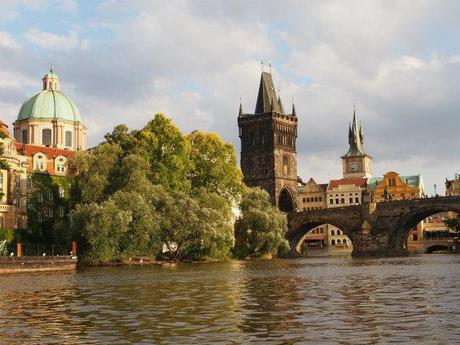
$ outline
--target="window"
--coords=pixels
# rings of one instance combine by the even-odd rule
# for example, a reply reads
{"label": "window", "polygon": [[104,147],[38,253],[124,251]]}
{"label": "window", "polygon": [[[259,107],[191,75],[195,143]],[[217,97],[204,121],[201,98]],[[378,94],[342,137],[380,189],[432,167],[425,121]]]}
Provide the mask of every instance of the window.
{"label": "window", "polygon": [[337,230],[337,235],[341,235],[341,231],[339,230]]}
{"label": "window", "polygon": [[352,204],[353,204],[353,198],[349,198],[349,203]]}
{"label": "window", "polygon": [[55,161],[55,171],[59,173],[65,173],[65,167],[66,159],[62,157],[57,157]]}
{"label": "window", "polygon": [[319,197],[319,202],[322,202],[322,197]]}
{"label": "window", "polygon": [[41,213],[38,213],[37,215],[37,219],[38,223],[42,223],[42,217]]}
{"label": "window", "polygon": [[335,231],[333,230],[331,230],[331,235],[334,236],[335,235]]}
{"label": "window", "polygon": [[20,196],[17,196],[16,199],[16,206],[19,207],[20,207]]}
{"label": "window", "polygon": [[342,197],[340,201],[342,205],[343,204],[345,203],[345,199],[343,198]]}
{"label": "window", "polygon": [[337,245],[339,245],[341,244],[341,240],[339,239],[337,239],[337,243],[336,241]]}
{"label": "window", "polygon": [[315,197],[314,200],[316,202],[318,202],[318,197]]}
{"label": "window", "polygon": [[51,129],[43,129],[42,132],[42,145],[50,146],[51,144]]}
{"label": "window", "polygon": [[357,196],[355,199],[355,203],[359,204],[359,199]]}
{"label": "window", "polygon": [[302,200],[304,202],[306,202],[306,198],[304,196]]}
{"label": "window", "polygon": [[331,242],[331,245],[334,246],[336,242],[335,242],[334,238]]}
{"label": "window", "polygon": [[53,200],[53,193],[51,189],[49,190],[48,191],[48,200]]}
{"label": "window", "polygon": [[337,197],[335,200],[336,205],[337,204],[339,204],[339,199]]}
{"label": "window", "polygon": [[51,209],[48,209],[48,215],[49,217],[53,217],[54,211],[53,213],[53,209],[49,208]]}
{"label": "window", "polygon": [[17,176],[16,175],[15,180],[16,187],[20,187],[20,178],[21,177]]}
{"label": "window", "polygon": [[33,178],[29,177],[27,179],[27,188],[30,189],[32,188],[32,179]]}
{"label": "window", "polygon": [[59,186],[58,193],[59,191],[59,196],[60,198],[64,198],[65,196],[65,192],[63,187],[61,186]]}
{"label": "window", "polygon": [[64,217],[64,207],[60,206],[59,209],[59,217]]}
{"label": "window", "polygon": [[417,234],[413,234],[412,236],[412,240],[415,241],[419,240],[418,239],[418,235]]}
{"label": "window", "polygon": [[25,128],[25,130],[22,130],[21,141],[23,144],[27,144],[28,142],[28,132]]}
{"label": "window", "polygon": [[37,193],[37,198],[38,202],[43,202],[43,194],[40,192]]}
{"label": "window", "polygon": [[343,239],[343,245],[347,245],[347,240],[345,239]]}
{"label": "window", "polygon": [[65,134],[65,146],[70,147],[72,146],[72,132],[70,131],[66,131]]}
{"label": "window", "polygon": [[46,169],[46,163],[47,159],[45,155],[43,154],[38,153],[34,158],[34,169],[40,171],[45,171]]}

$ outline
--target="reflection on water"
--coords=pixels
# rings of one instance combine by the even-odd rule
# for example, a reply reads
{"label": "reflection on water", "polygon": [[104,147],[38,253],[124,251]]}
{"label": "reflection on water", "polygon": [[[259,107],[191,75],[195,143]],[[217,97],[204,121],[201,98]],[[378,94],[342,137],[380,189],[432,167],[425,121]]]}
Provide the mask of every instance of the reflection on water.
{"label": "reflection on water", "polygon": [[94,268],[75,273],[0,276],[0,343],[15,344],[106,344],[152,344],[244,344],[248,343],[271,344],[369,344],[378,343],[447,344],[456,343],[460,337],[460,284],[459,280],[460,256],[448,255],[425,255],[405,258],[385,259],[321,258],[201,264],[182,264],[174,266],[161,266]]}

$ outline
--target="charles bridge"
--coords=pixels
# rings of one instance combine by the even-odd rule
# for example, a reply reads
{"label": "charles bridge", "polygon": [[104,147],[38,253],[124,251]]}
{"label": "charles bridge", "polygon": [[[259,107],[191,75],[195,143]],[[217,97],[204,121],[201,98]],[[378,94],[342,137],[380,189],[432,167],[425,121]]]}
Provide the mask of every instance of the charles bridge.
{"label": "charles bridge", "polygon": [[364,198],[361,205],[338,208],[331,208],[308,211],[292,212],[288,214],[288,231],[287,236],[291,249],[291,256],[299,255],[301,242],[304,236],[312,229],[323,224],[332,224],[344,232],[351,240],[353,244],[352,256],[396,256],[405,255],[407,251],[404,245],[411,229],[424,219],[437,213],[451,211],[460,213],[460,196],[451,196],[447,197],[436,197],[406,200],[388,201],[377,203],[372,201],[368,198]]}

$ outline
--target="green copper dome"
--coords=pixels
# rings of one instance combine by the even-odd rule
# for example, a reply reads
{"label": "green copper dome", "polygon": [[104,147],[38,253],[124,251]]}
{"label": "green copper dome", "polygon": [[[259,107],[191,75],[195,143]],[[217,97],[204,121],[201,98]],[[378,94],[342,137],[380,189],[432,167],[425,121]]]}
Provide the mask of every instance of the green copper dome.
{"label": "green copper dome", "polygon": [[17,119],[19,121],[30,119],[58,119],[82,122],[82,120],[78,109],[71,99],[64,95],[60,90],[60,80],[57,74],[54,73],[53,66],[51,65],[48,73],[44,75],[42,79],[43,83],[43,90],[30,98],[21,106]]}
{"label": "green copper dome", "polygon": [[78,109],[71,99],[66,96],[60,91],[51,89],[46,89],[31,97],[22,105],[17,118],[18,121],[34,118],[43,119],[59,119],[83,122]]}

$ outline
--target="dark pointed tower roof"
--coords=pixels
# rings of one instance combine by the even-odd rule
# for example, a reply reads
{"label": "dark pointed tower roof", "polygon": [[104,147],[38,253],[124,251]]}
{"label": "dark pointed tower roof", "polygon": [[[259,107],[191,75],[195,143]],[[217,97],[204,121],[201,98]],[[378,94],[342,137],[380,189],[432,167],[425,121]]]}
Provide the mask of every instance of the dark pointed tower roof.
{"label": "dark pointed tower roof", "polygon": [[296,112],[294,102],[292,105],[292,116],[296,116]]}
{"label": "dark pointed tower roof", "polygon": [[279,102],[277,102],[277,97],[272,78],[271,74],[267,72],[262,72],[261,77],[258,95],[257,101],[256,103],[255,114],[266,113],[272,111],[280,113],[284,113],[281,108]]}
{"label": "dark pointed tower roof", "polygon": [[241,117],[243,116],[243,113],[242,104],[240,100],[239,111],[239,112],[238,116]]}
{"label": "dark pointed tower roof", "polygon": [[284,109],[280,96],[278,96],[278,101],[277,99],[278,105],[280,109],[281,114],[284,114]]}
{"label": "dark pointed tower roof", "polygon": [[363,138],[364,140],[361,124],[358,124],[356,117],[356,111],[354,108],[353,115],[353,122],[349,126],[349,136],[348,140],[350,145],[348,152],[342,157],[359,156],[367,156],[364,150],[363,145]]}

